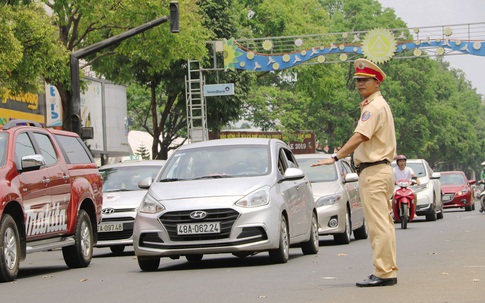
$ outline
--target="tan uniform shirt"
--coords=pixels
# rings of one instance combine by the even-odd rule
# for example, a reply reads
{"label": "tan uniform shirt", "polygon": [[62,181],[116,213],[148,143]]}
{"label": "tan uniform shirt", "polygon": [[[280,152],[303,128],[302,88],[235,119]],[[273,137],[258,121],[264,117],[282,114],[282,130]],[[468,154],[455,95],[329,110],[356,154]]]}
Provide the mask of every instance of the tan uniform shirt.
{"label": "tan uniform shirt", "polygon": [[360,163],[381,161],[386,159],[391,162],[396,152],[396,145],[395,128],[392,113],[388,104],[382,96],[380,91],[377,91],[361,103],[361,116],[355,131],[370,139],[359,145],[354,154],[354,160],[357,167]]}

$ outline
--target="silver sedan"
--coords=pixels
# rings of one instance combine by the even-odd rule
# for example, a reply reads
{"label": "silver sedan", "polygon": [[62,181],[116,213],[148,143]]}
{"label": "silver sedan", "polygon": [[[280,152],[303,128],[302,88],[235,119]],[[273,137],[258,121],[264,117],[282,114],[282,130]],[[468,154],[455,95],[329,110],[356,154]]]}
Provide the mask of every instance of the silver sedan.
{"label": "silver sedan", "polygon": [[319,235],[332,235],[336,244],[346,244],[350,243],[352,231],[355,239],[366,239],[368,235],[364,217],[362,204],[359,196],[358,177],[354,170],[346,159],[341,159],[337,162],[331,165],[310,167],[320,159],[329,158],[329,154],[301,154],[296,156],[298,162],[301,168],[312,183],[314,198],[317,206],[319,225]]}
{"label": "silver sedan", "polygon": [[223,139],[190,144],[181,147],[172,154],[146,195],[137,212],[134,230],[134,247],[139,266],[144,271],[152,271],[158,268],[161,257],[179,258],[184,255],[188,261],[200,261],[204,254],[231,253],[239,257],[244,257],[267,250],[273,263],[284,263],[288,261],[290,244],[300,244],[304,254],[316,254],[319,248],[318,221],[310,183],[301,169],[298,168],[293,154],[284,142],[274,139]]}

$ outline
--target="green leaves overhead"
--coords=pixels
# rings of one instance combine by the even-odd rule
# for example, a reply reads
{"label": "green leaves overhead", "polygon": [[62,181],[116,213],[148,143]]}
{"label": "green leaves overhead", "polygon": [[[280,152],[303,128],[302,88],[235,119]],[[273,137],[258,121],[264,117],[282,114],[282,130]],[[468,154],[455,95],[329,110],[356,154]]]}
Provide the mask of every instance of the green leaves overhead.
{"label": "green leaves overhead", "polygon": [[[186,124],[184,78],[187,73],[187,60],[198,60],[207,66],[211,64],[211,51],[206,42],[215,40],[278,37],[371,30],[377,28],[407,28],[406,24],[390,9],[383,7],[375,0],[179,0],[180,20],[180,33],[173,35],[167,22],[90,56],[83,63],[100,76],[112,81],[129,85],[129,106],[131,119],[137,118],[137,126],[148,131],[156,138],[152,147],[152,155],[167,156],[167,147],[173,139],[184,134]],[[169,16],[169,0],[72,0],[52,1],[45,0],[32,4],[28,1],[11,1],[0,8],[0,87],[16,91],[41,92],[41,77],[56,85],[61,95],[64,109],[70,106],[70,84],[69,53],[99,42],[163,16]],[[243,117],[262,129],[286,131],[313,130],[319,142],[334,147],[342,145],[353,133],[359,114],[360,97],[355,88],[352,63],[302,65],[288,70],[271,73],[210,71],[205,73],[207,83],[235,83],[235,96],[208,100],[208,124],[211,130],[218,131],[229,122],[234,122]],[[382,93],[391,106],[395,117],[399,153],[427,159],[434,165],[445,163],[450,168],[472,168],[484,160],[485,140],[484,103],[462,72],[451,67],[442,59],[422,58],[390,61],[381,65],[388,76],[381,86]],[[49,6],[49,16],[40,4]]]}
{"label": "green leaves overhead", "polygon": [[0,20],[0,86],[4,89],[8,89],[16,93],[23,92],[40,92],[43,88],[39,79],[42,77],[47,77],[51,79],[66,79],[68,76],[67,69],[63,69],[68,61],[67,51],[59,42],[57,34],[56,27],[52,25],[52,21],[41,6],[37,4],[31,4],[27,5],[4,5],[0,6],[0,14],[2,17]]}
{"label": "green leaves overhead", "polygon": [[[476,93],[461,71],[451,69],[442,59],[421,58],[417,59],[393,60],[381,65],[388,77],[381,85],[381,91],[392,108],[395,120],[399,152],[414,157],[427,158],[432,165],[448,169],[474,169],[483,157],[482,151],[485,144],[484,131],[484,107],[481,96]],[[340,146],[353,134],[360,111],[359,106],[361,99],[355,88],[352,63],[302,65],[279,73],[258,74],[257,80],[246,99],[247,119],[251,119],[255,125],[267,130],[276,129],[286,131],[313,130],[319,142],[332,148]],[[376,0],[321,0],[316,12],[323,15],[316,24],[312,18],[307,18],[313,29],[318,25],[323,33],[339,33],[368,30],[376,28],[407,28],[406,24],[396,16],[392,9],[383,9]],[[293,6],[293,1],[274,1],[270,4],[265,1],[247,1],[247,8],[256,12],[252,19],[241,22],[248,24],[254,36],[295,35],[309,33],[304,29],[290,26],[297,20],[304,20],[306,15]],[[277,15],[284,16],[287,10],[280,7],[290,7],[293,14],[284,25]],[[268,11],[267,7],[273,8],[267,20],[256,14]]]}

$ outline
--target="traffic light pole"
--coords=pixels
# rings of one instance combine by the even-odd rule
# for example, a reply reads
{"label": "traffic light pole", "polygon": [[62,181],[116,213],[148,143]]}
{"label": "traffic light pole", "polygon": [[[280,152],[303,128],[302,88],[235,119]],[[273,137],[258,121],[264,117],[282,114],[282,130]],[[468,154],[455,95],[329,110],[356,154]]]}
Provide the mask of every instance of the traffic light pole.
{"label": "traffic light pole", "polygon": [[[79,59],[97,52],[114,44],[122,41],[145,31],[168,21],[167,15],[162,17],[154,20],[115,36],[96,43],[85,48],[71,53],[70,58],[71,80],[71,101],[68,115],[70,118],[71,126],[71,130],[82,136],[81,117],[80,90]],[[179,21],[178,2],[172,1],[170,4],[170,11],[171,33],[179,33]]]}

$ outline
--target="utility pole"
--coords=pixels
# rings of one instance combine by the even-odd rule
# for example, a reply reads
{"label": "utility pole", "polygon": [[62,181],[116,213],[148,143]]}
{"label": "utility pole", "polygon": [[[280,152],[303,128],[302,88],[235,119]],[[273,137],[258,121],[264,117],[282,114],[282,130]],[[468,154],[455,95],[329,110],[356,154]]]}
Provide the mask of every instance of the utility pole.
{"label": "utility pole", "polygon": [[[114,44],[122,41],[145,31],[168,21],[167,15],[154,20],[115,36],[104,40],[77,51],[71,53],[70,58],[71,80],[71,101],[68,115],[71,123],[71,130],[75,132],[85,139],[91,139],[93,134],[92,129],[83,129],[81,126],[81,115],[80,92],[79,59],[97,52]],[[179,19],[178,2],[173,0],[170,4],[170,14],[171,32],[176,33],[180,32],[179,25]]]}

